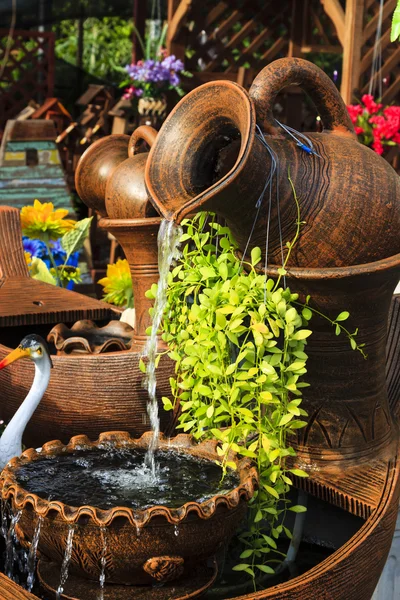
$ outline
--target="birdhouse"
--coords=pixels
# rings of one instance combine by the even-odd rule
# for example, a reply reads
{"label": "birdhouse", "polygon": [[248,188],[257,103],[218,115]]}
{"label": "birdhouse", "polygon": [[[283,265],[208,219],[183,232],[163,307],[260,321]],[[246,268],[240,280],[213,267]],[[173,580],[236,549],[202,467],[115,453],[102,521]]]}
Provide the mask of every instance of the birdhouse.
{"label": "birdhouse", "polygon": [[39,119],[37,120],[17,121],[11,120],[7,122],[0,152],[0,204],[20,208],[27,204],[31,204],[35,198],[43,202],[50,201],[57,207],[70,207],[70,195],[66,182],[59,152],[55,141],[56,131],[53,121]]}

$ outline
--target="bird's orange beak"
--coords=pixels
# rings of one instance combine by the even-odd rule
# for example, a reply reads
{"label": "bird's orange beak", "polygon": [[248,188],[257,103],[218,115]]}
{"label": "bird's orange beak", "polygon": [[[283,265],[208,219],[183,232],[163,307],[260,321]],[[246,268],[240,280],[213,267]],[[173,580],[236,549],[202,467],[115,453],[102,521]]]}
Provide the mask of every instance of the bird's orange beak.
{"label": "bird's orange beak", "polygon": [[25,349],[21,347],[18,347],[7,355],[1,362],[0,360],[0,370],[4,368],[13,362],[22,358],[31,356],[30,355],[30,353],[29,349]]}

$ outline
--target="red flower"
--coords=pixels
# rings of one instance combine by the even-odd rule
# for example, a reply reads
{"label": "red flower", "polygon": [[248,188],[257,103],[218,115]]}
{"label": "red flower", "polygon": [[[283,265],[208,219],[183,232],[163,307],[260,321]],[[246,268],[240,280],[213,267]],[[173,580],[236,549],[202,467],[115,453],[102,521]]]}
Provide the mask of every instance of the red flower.
{"label": "red flower", "polygon": [[359,126],[355,126],[355,132],[357,135],[361,135],[365,133],[364,129],[363,128]]}
{"label": "red flower", "polygon": [[352,122],[354,125],[357,121],[358,116],[362,116],[363,108],[359,104],[357,105],[348,105],[347,108]]}
{"label": "red flower", "polygon": [[373,96],[368,94],[366,94],[362,96],[362,101],[364,104],[367,110],[370,114],[374,114],[378,112],[383,106],[382,104],[379,104],[375,102]]}

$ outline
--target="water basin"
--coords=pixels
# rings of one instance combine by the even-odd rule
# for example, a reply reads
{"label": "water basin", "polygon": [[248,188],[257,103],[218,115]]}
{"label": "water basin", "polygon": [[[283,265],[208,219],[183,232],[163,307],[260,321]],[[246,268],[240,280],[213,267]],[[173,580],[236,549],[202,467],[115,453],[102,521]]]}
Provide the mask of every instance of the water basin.
{"label": "water basin", "polygon": [[[39,518],[41,522],[38,552],[49,560],[61,566],[68,550],[68,568],[71,573],[97,581],[104,574],[106,583],[137,584],[161,583],[179,578],[185,570],[214,555],[232,536],[246,513],[247,502],[253,495],[258,482],[257,472],[248,459],[230,458],[236,462],[237,470],[221,483],[221,470],[215,463],[218,458],[215,442],[209,441],[197,445],[191,436],[181,434],[169,440],[160,434],[157,456],[159,462],[156,482],[151,481],[151,472],[144,467],[142,459],[152,439],[152,433],[147,433],[138,439],[132,439],[127,432],[110,432],[101,435],[95,443],[84,436],[74,436],[67,446],[58,441],[46,443],[40,453],[32,449],[26,451],[18,458],[13,458],[1,474],[2,499],[10,503],[13,513],[21,513],[18,522],[18,534],[22,543],[28,545],[33,539]],[[191,470],[194,474],[191,482],[186,476]]]}

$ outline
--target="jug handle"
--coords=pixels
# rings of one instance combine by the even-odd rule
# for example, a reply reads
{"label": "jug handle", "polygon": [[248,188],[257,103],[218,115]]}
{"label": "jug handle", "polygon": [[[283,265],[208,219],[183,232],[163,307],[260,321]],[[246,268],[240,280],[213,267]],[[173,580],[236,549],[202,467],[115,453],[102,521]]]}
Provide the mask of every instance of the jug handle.
{"label": "jug handle", "polygon": [[283,58],[273,62],[262,70],[255,79],[249,91],[250,96],[254,102],[258,121],[264,131],[275,136],[281,135],[281,130],[277,125],[272,112],[276,96],[284,88],[291,85],[299,85],[312,99],[322,120],[324,131],[352,137],[357,139],[348,111],[338,90],[333,82],[320,68],[308,61],[297,58]]}
{"label": "jug handle", "polygon": [[140,141],[143,140],[149,145],[150,149],[154,143],[158,133],[154,128],[146,125],[138,127],[132,134],[129,141],[128,148],[128,156],[133,157],[138,151]]}

